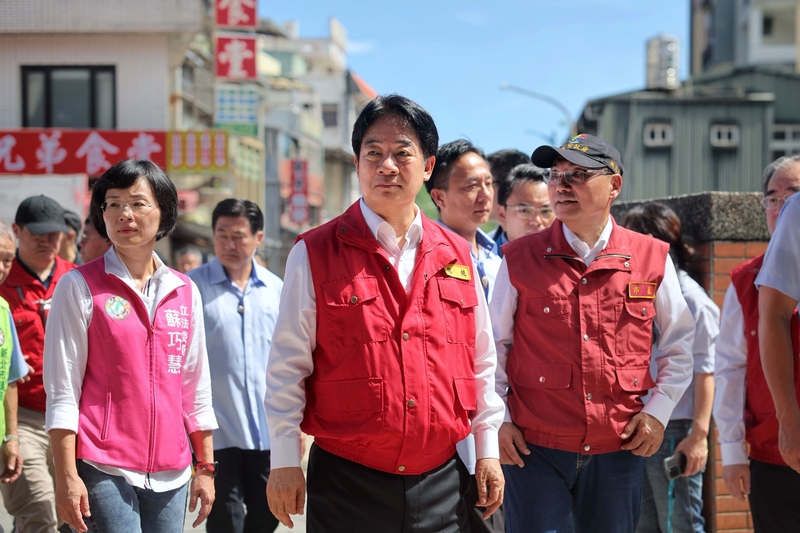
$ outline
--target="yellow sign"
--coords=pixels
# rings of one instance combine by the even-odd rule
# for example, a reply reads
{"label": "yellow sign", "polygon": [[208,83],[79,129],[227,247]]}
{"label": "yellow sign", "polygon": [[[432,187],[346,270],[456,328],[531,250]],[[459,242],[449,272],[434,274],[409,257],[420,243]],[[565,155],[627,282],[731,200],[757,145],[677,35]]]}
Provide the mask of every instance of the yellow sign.
{"label": "yellow sign", "polygon": [[628,287],[629,297],[634,298],[655,299],[657,284],[652,282],[629,282]]}
{"label": "yellow sign", "polygon": [[186,172],[202,174],[207,174],[217,172],[226,172],[228,168],[228,133],[223,130],[201,130],[197,131],[167,131],[167,172]]}
{"label": "yellow sign", "polygon": [[471,279],[470,268],[467,266],[455,264],[445,266],[445,272],[448,276],[467,281]]}

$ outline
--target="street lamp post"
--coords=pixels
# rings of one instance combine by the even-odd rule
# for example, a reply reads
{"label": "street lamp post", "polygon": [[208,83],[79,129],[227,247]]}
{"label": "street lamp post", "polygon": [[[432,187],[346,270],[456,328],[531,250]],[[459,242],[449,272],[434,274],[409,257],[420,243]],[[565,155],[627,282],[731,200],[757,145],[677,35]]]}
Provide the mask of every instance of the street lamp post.
{"label": "street lamp post", "polygon": [[569,129],[568,136],[571,136],[575,134],[576,125],[568,108],[563,103],[556,99],[546,95],[532,91],[528,89],[510,84],[506,83],[501,83],[500,89],[514,92],[549,103],[561,111],[566,119]]}

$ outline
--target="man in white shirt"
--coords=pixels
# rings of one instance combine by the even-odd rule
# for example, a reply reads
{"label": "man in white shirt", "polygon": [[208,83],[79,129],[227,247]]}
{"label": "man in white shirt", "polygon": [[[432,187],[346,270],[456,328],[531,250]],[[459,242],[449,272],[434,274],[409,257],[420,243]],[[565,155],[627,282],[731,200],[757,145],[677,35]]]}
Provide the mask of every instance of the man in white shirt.
{"label": "man in white shirt", "polygon": [[[490,308],[498,357],[497,390],[507,402],[506,418],[500,433],[501,461],[509,488],[505,506],[506,531],[544,531],[568,529],[573,519],[579,531],[634,531],[639,516],[644,465],[643,458],[657,451],[673,409],[691,380],[694,321],[682,295],[666,243],[619,227],[610,215],[610,207],[622,188],[622,171],[618,149],[593,135],[579,134],[560,147],[540,146],[531,157],[534,165],[548,169],[548,195],[558,220],[549,228],[507,243]],[[649,371],[653,326],[660,332],[657,376],[654,381]],[[652,389],[652,395],[644,407],[641,399]]]}
{"label": "man in white shirt", "polygon": [[308,464],[308,531],[356,530],[389,532],[422,531],[460,532],[466,525],[466,509],[457,491],[466,473],[455,457],[455,444],[472,430],[476,440],[479,501],[487,518],[502,504],[504,483],[498,460],[497,434],[504,408],[494,389],[496,362],[485,299],[475,278],[467,243],[426,219],[413,200],[434,166],[439,134],[429,114],[417,104],[396,94],[371,100],[356,120],[352,138],[354,161],[363,196],[341,216],[302,235],[288,257],[285,282],[268,364],[265,402],[271,441],[271,472],[266,491],[271,511],[283,524],[292,527],[290,515],[302,513],[307,485],[300,467],[300,429],[315,437]]}

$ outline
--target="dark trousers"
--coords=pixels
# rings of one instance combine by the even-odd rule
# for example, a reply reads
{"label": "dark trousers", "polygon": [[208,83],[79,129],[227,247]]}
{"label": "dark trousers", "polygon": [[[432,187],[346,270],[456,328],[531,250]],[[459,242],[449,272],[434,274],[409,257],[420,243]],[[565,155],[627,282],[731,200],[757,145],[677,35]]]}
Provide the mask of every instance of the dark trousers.
{"label": "dark trousers", "polygon": [[797,533],[800,529],[800,475],[789,467],[756,461],[751,458],[750,462],[751,482],[751,490],[749,498],[755,533]]}
{"label": "dark trousers", "polygon": [[[484,520],[482,516],[486,509],[475,505],[479,499],[477,483],[474,475],[469,475],[467,471],[467,475],[462,481],[462,493],[466,508],[471,533],[505,533],[504,509],[502,505],[488,520]],[[460,457],[457,461],[461,462]]]}
{"label": "dark trousers", "polygon": [[521,455],[525,466],[502,465],[506,483],[504,504],[507,533],[546,533],[576,530],[580,533],[633,533],[639,518],[643,479],[643,458],[626,451],[589,455],[567,452],[528,444],[530,455]]}
{"label": "dark trousers", "polygon": [[379,471],[347,460],[325,451],[313,444],[310,450],[307,479],[307,533],[328,533],[332,532],[363,533],[459,532],[468,530],[466,511],[459,489],[463,477],[468,474],[455,455],[441,466],[421,475],[401,475]]}
{"label": "dark trousers", "polygon": [[215,460],[219,463],[215,479],[215,500],[206,524],[206,532],[211,533],[272,533],[280,522],[272,515],[266,502],[266,486],[270,471],[270,451],[246,450],[236,448],[214,450]]}

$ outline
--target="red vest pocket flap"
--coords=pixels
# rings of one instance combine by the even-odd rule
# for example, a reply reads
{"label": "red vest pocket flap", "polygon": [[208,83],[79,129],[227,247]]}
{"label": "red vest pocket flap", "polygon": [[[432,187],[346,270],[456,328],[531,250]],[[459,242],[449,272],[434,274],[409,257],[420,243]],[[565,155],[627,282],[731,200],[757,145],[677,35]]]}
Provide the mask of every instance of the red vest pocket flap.
{"label": "red vest pocket flap", "polygon": [[475,379],[474,377],[465,377],[467,378],[454,377],[454,383],[457,399],[464,410],[469,411],[473,411],[477,409],[477,395]]}
{"label": "red vest pocket flap", "polygon": [[462,308],[472,308],[478,306],[477,294],[474,286],[468,282],[450,278],[437,278],[441,299],[450,302]]}
{"label": "red vest pocket flap", "polygon": [[628,314],[632,317],[643,321],[652,319],[656,316],[654,300],[642,299],[627,299],[625,302],[625,307]]}
{"label": "red vest pocket flap", "polygon": [[645,366],[625,367],[624,368],[618,367],[615,368],[617,379],[622,389],[629,392],[644,391],[648,390],[655,386],[655,382],[652,378],[649,365]]}
{"label": "red vest pocket flap", "polygon": [[566,389],[570,387],[571,383],[572,367],[568,364],[524,364],[519,367],[520,372],[514,381],[523,387],[541,389]]}
{"label": "red vest pocket flap", "polygon": [[319,400],[316,405],[316,412],[321,415],[369,413],[380,413],[383,409],[383,378],[364,378],[362,379],[354,379],[330,381],[320,381],[315,384],[316,396]]}
{"label": "red vest pocket flap", "polygon": [[356,278],[344,279],[322,284],[323,297],[326,304],[330,306],[351,306],[358,305],[364,302],[372,300],[378,297],[379,293],[378,283],[376,277],[360,277]]}

